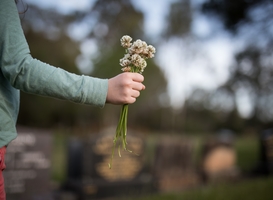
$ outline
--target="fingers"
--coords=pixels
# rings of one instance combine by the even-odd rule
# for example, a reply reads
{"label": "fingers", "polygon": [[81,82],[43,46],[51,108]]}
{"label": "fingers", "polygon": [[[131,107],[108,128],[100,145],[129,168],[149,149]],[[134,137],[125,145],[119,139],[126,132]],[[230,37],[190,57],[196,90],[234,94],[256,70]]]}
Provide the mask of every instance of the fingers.
{"label": "fingers", "polygon": [[136,98],[140,96],[140,92],[137,90],[133,90],[131,96],[131,97]]}
{"label": "fingers", "polygon": [[131,83],[132,85],[132,89],[140,91],[145,89],[145,85],[142,84],[142,83],[144,80],[144,76],[138,73],[134,73],[127,72],[123,73],[131,78],[129,79],[133,81]]}
{"label": "fingers", "polygon": [[142,82],[144,79],[144,78],[141,74],[127,72],[122,75],[124,79],[124,85],[122,86],[124,89],[123,98],[124,96],[123,104],[131,104],[135,102],[136,100],[140,95],[140,91],[144,89],[145,89],[145,87],[142,83]]}
{"label": "fingers", "polygon": [[118,104],[130,104],[135,102],[136,98],[140,96],[140,91],[145,89],[145,86],[141,83],[144,81],[144,77],[140,74],[136,73],[125,72],[125,73],[120,74],[108,80],[108,91],[107,95],[106,100],[107,103]]}
{"label": "fingers", "polygon": [[136,101],[136,97],[137,99],[140,95],[140,90],[137,90],[132,88],[128,88],[123,94],[123,98],[122,103],[125,104],[131,104],[135,102]]}
{"label": "fingers", "polygon": [[135,90],[140,91],[145,89],[145,87],[142,83],[134,82],[132,84],[132,89]]}
{"label": "fingers", "polygon": [[144,87],[146,86],[142,84],[142,90],[145,90],[146,87]]}
{"label": "fingers", "polygon": [[137,82],[141,82],[140,83],[144,81],[144,76],[138,73],[130,73],[132,77],[132,80]]}

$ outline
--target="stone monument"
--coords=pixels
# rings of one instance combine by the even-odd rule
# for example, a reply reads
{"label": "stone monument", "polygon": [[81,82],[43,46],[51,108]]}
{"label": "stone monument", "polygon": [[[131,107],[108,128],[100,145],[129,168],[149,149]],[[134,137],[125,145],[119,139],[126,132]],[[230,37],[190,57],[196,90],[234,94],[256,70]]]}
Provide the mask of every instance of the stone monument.
{"label": "stone monument", "polygon": [[272,174],[273,172],[273,129],[268,129],[263,131],[262,130],[261,137],[261,152],[260,150],[261,155],[260,160],[260,164],[259,169],[261,174]]}
{"label": "stone monument", "polygon": [[201,168],[203,180],[207,182],[207,181],[212,182],[219,182],[237,179],[239,175],[238,168],[237,170],[236,163],[236,154],[235,150],[231,141],[222,141],[218,139],[214,138],[209,138],[204,144],[202,150],[202,155]]}
{"label": "stone monument", "polygon": [[154,167],[154,174],[156,181],[156,186],[159,191],[164,192],[175,192],[184,190],[199,185],[200,181],[199,180],[199,176],[193,162],[193,157],[194,153],[193,152],[194,144],[191,140],[173,136],[175,137],[165,137],[161,139],[158,143],[156,147]]}
{"label": "stone monument", "polygon": [[4,171],[5,184],[5,188],[7,196],[7,199],[12,200],[19,200],[17,199],[28,200],[36,199],[43,200],[52,200],[50,185],[50,176],[51,158],[52,140],[51,136],[49,132],[38,130],[31,129],[27,128],[18,128],[18,137],[14,140],[8,145],[5,159],[6,167]]}
{"label": "stone monument", "polygon": [[[87,140],[83,141],[80,146],[80,140],[75,140],[71,141],[70,146],[75,151],[69,151],[68,161],[70,164],[68,171],[69,172],[68,179],[66,183],[66,188],[75,192],[84,199],[119,196],[124,196],[127,194],[139,194],[143,192],[152,190],[152,176],[149,170],[147,170],[144,162],[145,156],[145,144],[143,139],[136,135],[131,133],[127,135],[128,148],[132,151],[132,153],[122,150],[121,151],[121,158],[116,151],[112,163],[112,167],[110,170],[108,164],[110,163],[112,154],[114,132],[107,134],[99,134]],[[78,152],[78,156],[72,153]]]}

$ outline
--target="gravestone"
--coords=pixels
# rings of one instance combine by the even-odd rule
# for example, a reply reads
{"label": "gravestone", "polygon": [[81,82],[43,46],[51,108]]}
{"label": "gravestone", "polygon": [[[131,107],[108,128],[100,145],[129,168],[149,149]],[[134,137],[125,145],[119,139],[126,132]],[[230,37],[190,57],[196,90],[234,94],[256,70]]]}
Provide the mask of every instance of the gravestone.
{"label": "gravestone", "polygon": [[202,151],[202,164],[201,164],[203,179],[205,181],[214,182],[218,182],[230,180],[235,180],[238,176],[238,170],[236,166],[236,153],[234,148],[231,142],[229,141],[223,141],[216,139],[208,139],[204,144]]}
{"label": "gravestone", "polygon": [[156,147],[154,167],[154,177],[155,175],[157,189],[162,192],[168,192],[179,191],[187,189],[199,185],[200,182],[198,173],[194,166],[193,159],[193,150],[194,146],[192,141],[188,139],[173,137],[163,138],[163,139],[159,141]]}
{"label": "gravestone", "polygon": [[25,200],[48,200],[52,199],[50,192],[50,176],[51,158],[52,140],[51,136],[48,132],[30,129],[22,128],[18,128],[18,134],[17,138],[10,143],[7,148],[6,156],[5,157],[6,169],[4,170],[5,188],[8,200],[16,200],[20,199]]}
{"label": "gravestone", "polygon": [[110,170],[108,164],[110,163],[112,154],[114,132],[111,133],[100,134],[85,141],[82,141],[82,145],[80,145],[80,141],[75,139],[70,142],[70,154],[68,157],[68,163],[70,163],[68,167],[68,179],[65,186],[66,189],[72,190],[84,199],[110,197],[124,195],[140,194],[141,193],[152,190],[152,175],[145,167],[144,158],[145,160],[145,145],[143,140],[138,136],[131,133],[127,135],[128,149],[132,151],[132,153],[121,150],[121,156],[120,158],[117,151],[118,145],[117,146],[115,154],[112,161],[112,167]]}
{"label": "gravestone", "polygon": [[263,131],[262,130],[261,137],[261,167],[260,171],[264,174],[272,174],[273,172],[273,129],[268,129]]}

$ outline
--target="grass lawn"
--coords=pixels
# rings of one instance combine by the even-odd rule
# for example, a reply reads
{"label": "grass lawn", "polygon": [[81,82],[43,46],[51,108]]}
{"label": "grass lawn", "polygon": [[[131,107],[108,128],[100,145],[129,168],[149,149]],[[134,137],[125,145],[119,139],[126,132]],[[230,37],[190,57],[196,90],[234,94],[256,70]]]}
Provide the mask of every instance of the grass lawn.
{"label": "grass lawn", "polygon": [[242,181],[235,183],[229,183],[217,185],[211,185],[205,186],[201,188],[195,189],[190,190],[179,193],[171,194],[159,194],[149,195],[141,197],[136,198],[130,197],[125,197],[121,199],[124,200],[181,200],[273,200],[273,177],[264,177],[262,178],[258,178],[247,180]]}

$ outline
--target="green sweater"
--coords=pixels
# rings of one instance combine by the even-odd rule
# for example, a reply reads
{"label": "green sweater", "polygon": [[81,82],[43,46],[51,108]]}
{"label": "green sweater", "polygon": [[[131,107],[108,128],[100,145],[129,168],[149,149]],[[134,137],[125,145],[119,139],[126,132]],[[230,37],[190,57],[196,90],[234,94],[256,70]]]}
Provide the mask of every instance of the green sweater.
{"label": "green sweater", "polygon": [[87,104],[96,106],[103,107],[105,103],[108,87],[108,79],[100,79],[87,76],[80,76],[75,74],[69,73],[63,69],[54,67],[33,58],[32,57],[21,26],[18,11],[14,0],[0,0],[0,147],[5,146],[17,136],[16,129],[16,122],[19,110],[19,90],[29,93],[57,98],[67,100],[77,103]]}

